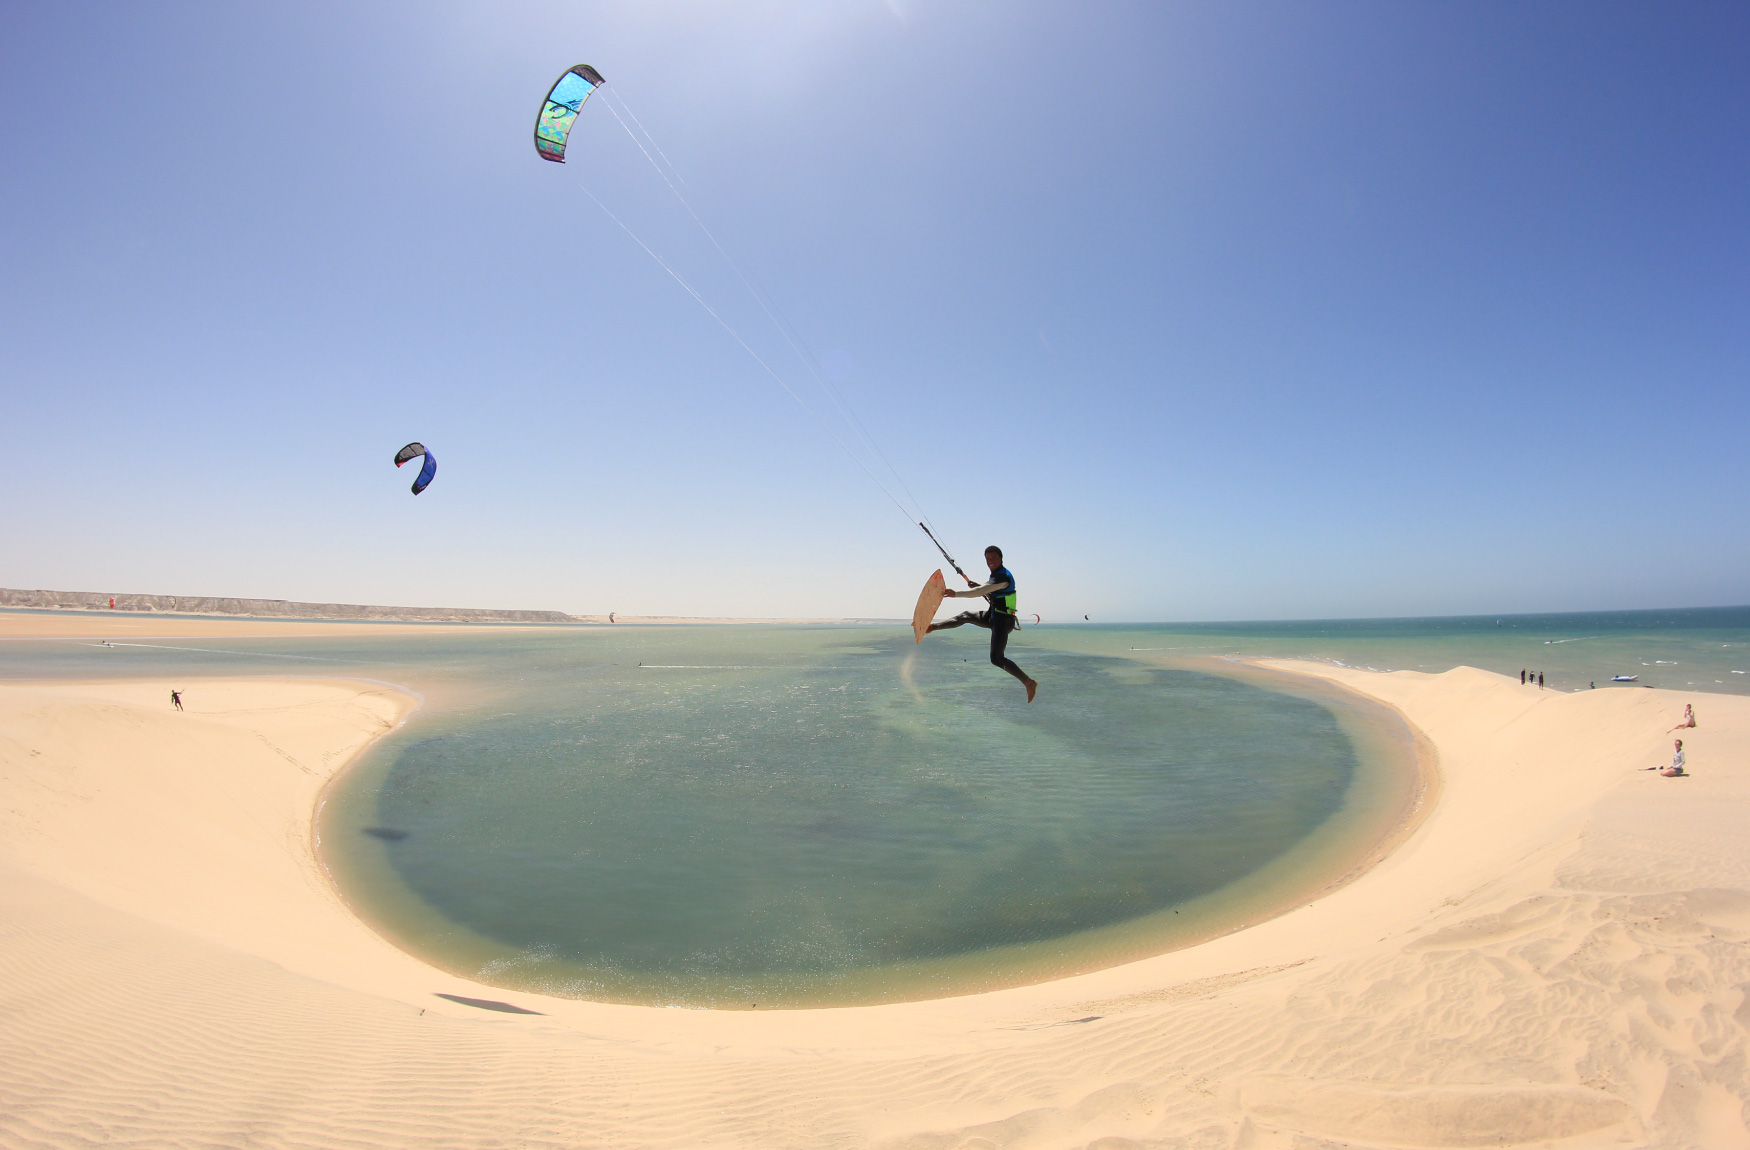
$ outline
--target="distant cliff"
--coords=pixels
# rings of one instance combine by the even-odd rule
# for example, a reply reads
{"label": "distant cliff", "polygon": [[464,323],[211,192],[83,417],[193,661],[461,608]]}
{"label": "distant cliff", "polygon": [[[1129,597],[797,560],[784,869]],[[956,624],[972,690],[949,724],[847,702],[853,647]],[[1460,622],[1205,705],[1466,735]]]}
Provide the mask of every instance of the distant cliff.
{"label": "distant cliff", "polygon": [[0,607],[40,609],[109,610],[120,612],[284,618],[460,622],[571,623],[579,620],[559,611],[449,608],[396,607],[219,597],[106,593],[0,589]]}

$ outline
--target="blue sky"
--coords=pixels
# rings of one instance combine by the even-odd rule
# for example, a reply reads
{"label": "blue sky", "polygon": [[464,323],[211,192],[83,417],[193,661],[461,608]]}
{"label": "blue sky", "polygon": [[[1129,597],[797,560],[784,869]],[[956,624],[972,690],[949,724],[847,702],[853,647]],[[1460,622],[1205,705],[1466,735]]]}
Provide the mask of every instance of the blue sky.
{"label": "blue sky", "polygon": [[[587,104],[564,167],[539,161],[529,138],[540,95],[566,65],[591,62],[674,162],[690,204],[772,298],[964,563],[992,540],[1007,548],[1028,608],[1051,619],[1190,620],[1625,608],[1750,602],[1746,477],[1750,9],[1738,4],[984,3],[975,0],[711,3],[219,5],[10,5],[0,10],[0,491],[0,585],[26,587],[679,614],[905,615],[936,553],[830,436],[858,441],[602,103]],[[819,414],[803,409],[586,196],[586,187],[677,268]],[[439,454],[438,481],[416,500],[390,457],[415,438]]]}

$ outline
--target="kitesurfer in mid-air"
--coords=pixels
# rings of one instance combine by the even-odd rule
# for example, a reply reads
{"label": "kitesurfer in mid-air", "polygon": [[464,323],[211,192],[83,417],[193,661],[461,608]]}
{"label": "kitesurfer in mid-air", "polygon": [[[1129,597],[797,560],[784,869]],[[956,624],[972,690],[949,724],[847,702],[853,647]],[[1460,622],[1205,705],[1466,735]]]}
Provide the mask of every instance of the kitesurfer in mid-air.
{"label": "kitesurfer in mid-air", "polygon": [[1003,553],[999,547],[993,545],[985,549],[985,558],[992,578],[986,584],[965,590],[948,590],[945,594],[955,597],[985,597],[990,605],[988,609],[978,612],[964,612],[946,621],[930,624],[929,632],[971,624],[991,631],[990,662],[1020,680],[1025,687],[1029,704],[1034,700],[1038,684],[1004,654],[1009,635],[1017,627],[1016,606],[1016,588],[1014,576],[1003,564]]}

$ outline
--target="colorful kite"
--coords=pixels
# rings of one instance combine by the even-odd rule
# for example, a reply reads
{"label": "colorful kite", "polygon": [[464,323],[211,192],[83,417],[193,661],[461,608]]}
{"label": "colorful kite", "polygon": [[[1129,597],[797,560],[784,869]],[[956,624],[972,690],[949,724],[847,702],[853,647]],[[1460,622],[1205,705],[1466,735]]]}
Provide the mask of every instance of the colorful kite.
{"label": "colorful kite", "polygon": [[566,71],[551,88],[542,105],[535,129],[535,144],[541,157],[550,161],[563,163],[569,134],[584,102],[594,90],[605,82],[599,73],[590,65],[579,64]]}

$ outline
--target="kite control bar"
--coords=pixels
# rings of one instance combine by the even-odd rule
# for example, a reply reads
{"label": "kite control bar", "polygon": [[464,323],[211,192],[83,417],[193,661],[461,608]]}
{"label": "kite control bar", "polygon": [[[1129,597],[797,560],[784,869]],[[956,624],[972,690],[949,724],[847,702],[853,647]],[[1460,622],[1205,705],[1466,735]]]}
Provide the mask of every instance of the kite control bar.
{"label": "kite control bar", "polygon": [[946,550],[924,523],[919,521],[918,525],[931,540],[953,568],[966,582],[969,587],[975,587],[979,585],[971,577],[967,575],[957,562]]}

